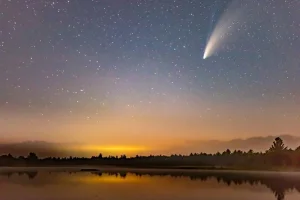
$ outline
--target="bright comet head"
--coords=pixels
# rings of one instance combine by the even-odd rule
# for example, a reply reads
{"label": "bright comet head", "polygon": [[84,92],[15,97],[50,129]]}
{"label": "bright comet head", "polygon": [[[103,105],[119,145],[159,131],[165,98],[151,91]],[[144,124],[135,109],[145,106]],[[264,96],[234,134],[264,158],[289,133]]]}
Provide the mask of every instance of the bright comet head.
{"label": "bright comet head", "polygon": [[203,59],[209,58],[207,57],[209,56],[207,50],[207,46],[206,48],[203,56]]}

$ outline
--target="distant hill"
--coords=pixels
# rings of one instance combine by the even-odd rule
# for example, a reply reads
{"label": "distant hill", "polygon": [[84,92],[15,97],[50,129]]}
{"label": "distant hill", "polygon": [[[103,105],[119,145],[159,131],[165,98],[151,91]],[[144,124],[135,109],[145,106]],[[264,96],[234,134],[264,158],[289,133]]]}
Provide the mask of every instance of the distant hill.
{"label": "distant hill", "polygon": [[57,156],[65,156],[65,151],[62,145],[40,141],[30,141],[26,142],[16,143],[4,144],[0,144],[0,155],[5,154],[9,154],[9,153],[15,156],[27,156],[30,152],[34,152],[38,154],[38,156],[42,157]]}
{"label": "distant hill", "polygon": [[211,153],[222,152],[227,149],[234,150],[238,150],[247,151],[251,149],[260,152],[260,151],[265,152],[271,146],[273,142],[276,137],[281,137],[286,145],[290,148],[294,149],[300,146],[300,137],[288,135],[283,135],[279,136],[256,137],[244,139],[237,139],[226,141],[213,140],[201,141],[189,141],[184,145],[173,148],[169,151],[186,154],[192,152],[202,152]]}

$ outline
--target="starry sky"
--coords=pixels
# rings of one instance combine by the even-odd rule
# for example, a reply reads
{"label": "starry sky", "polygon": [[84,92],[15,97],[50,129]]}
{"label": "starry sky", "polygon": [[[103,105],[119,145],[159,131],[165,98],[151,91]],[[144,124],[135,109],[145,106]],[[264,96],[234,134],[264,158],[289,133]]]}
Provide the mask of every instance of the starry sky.
{"label": "starry sky", "polygon": [[209,37],[225,12],[234,13],[230,8],[232,0],[56,0],[0,0],[0,137],[7,141],[23,141],[34,140],[65,143],[81,143],[109,148],[133,150],[142,149],[147,150],[169,147],[187,140],[226,139],[285,134],[298,135],[300,128],[300,0],[243,0],[239,16],[231,16],[240,23],[228,32],[218,51],[204,61],[203,56]]}

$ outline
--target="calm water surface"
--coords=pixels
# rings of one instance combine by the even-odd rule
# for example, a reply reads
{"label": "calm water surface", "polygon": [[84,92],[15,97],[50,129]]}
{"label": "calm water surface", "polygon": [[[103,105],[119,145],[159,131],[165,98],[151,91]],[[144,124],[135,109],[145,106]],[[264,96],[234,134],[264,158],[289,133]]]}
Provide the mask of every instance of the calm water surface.
{"label": "calm water surface", "polygon": [[171,200],[197,200],[201,199],[210,200],[218,200],[222,199],[229,200],[273,200],[280,199],[293,200],[300,199],[300,173],[260,173],[208,171],[163,171],[157,170],[153,171],[139,170],[113,170],[97,172],[81,172],[77,170],[53,170],[48,169],[30,170],[6,170],[0,169],[0,199],[7,200],[70,200],[122,200],[152,200],[156,199]]}

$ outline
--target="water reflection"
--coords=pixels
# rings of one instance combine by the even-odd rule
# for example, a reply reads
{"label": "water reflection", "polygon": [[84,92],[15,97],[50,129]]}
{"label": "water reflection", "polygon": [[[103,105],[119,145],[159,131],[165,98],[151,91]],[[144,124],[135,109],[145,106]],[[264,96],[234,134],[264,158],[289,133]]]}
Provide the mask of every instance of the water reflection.
{"label": "water reflection", "polygon": [[[170,176],[174,178],[183,177],[189,177],[191,181],[200,180],[204,182],[212,178],[216,179],[219,183],[223,182],[229,186],[232,184],[239,185],[245,184],[247,183],[251,185],[257,185],[259,184],[267,186],[273,193],[278,200],[284,200],[286,192],[290,190],[296,190],[300,193],[300,176],[294,176],[291,174],[286,174],[278,173],[280,174],[270,173],[238,173],[218,172],[208,171],[196,173],[180,172],[163,172],[151,171],[149,172],[132,172],[137,176],[146,176],[144,175],[153,176]],[[126,177],[126,173],[110,172],[109,174],[112,176],[116,176],[120,175],[120,177]],[[102,176],[103,172],[90,172],[93,174],[100,176]]]}
{"label": "water reflection", "polygon": [[1,172],[0,174],[1,176],[5,176],[9,178],[13,175],[16,174],[18,174],[20,176],[26,175],[29,179],[33,179],[38,175],[38,171],[21,171],[19,172]]}
{"label": "water reflection", "polygon": [[[277,200],[284,200],[288,192],[292,191],[300,193],[300,175],[297,173],[260,173],[217,171],[199,171],[195,172],[183,171],[171,171],[171,172],[156,170],[152,171],[136,170],[137,171],[131,170],[127,171],[108,171],[90,172],[68,171],[52,172],[54,171],[38,171],[0,172],[0,184],[11,183],[22,185],[33,185],[37,186],[54,185],[61,184],[59,185],[76,184],[91,184],[126,183],[127,185],[130,183],[137,183],[141,185],[147,181],[151,182],[155,184],[164,183],[161,187],[170,187],[162,180],[169,180],[169,183],[179,183],[198,182],[198,186],[201,187],[200,182],[208,185],[213,181],[220,185],[231,187],[242,185],[249,185],[249,188],[256,186],[266,186],[273,194]],[[164,178],[168,179],[157,179],[157,177]],[[27,177],[25,181],[24,177]]]}

